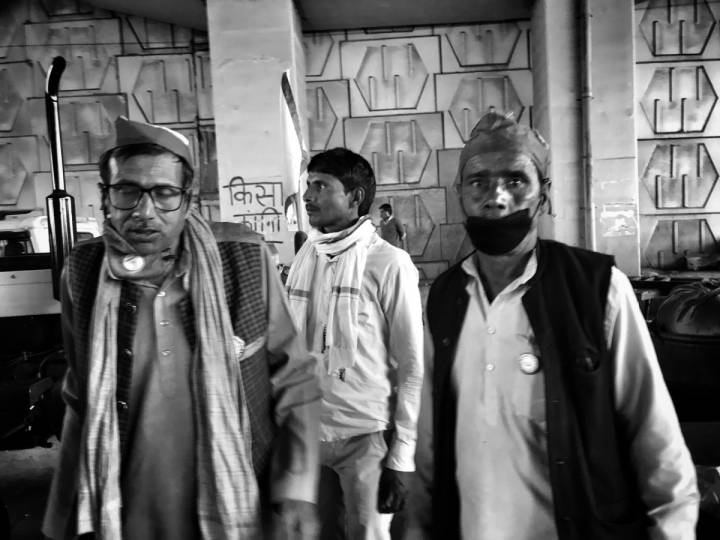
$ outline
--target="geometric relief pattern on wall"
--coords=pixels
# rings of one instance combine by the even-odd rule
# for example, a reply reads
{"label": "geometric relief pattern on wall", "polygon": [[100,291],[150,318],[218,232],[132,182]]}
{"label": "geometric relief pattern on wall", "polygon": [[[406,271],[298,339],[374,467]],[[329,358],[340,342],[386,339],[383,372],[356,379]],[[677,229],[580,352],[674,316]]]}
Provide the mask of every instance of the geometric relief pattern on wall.
{"label": "geometric relief pattern on wall", "polygon": [[190,46],[193,34],[192,30],[187,28],[134,16],[126,16],[123,23],[130,30],[124,34],[126,40],[125,53],[135,52],[135,49],[139,48],[138,52],[155,52],[160,49],[186,48]]}
{"label": "geometric relief pattern on wall", "polygon": [[703,53],[716,24],[713,14],[706,0],[650,0],[639,24],[640,33],[651,52],[654,56],[681,55],[698,55]]}
{"label": "geometric relief pattern on wall", "polygon": [[345,140],[347,147],[365,157],[373,168],[378,185],[390,185],[397,189],[437,186],[437,163],[434,150],[442,148],[442,117],[437,113],[411,115],[349,118],[344,121]]}
{"label": "geometric relief pattern on wall", "polygon": [[195,63],[196,83],[195,83],[198,106],[198,113],[199,119],[209,119],[214,118],[212,96],[212,84],[210,55],[208,51],[203,51],[195,53]]}
{"label": "geometric relief pattern on wall", "polygon": [[515,119],[520,119],[524,109],[512,82],[508,76],[491,76],[485,75],[466,77],[461,80],[453,97],[449,112],[455,126],[463,141],[467,141],[474,126],[481,117],[488,112],[494,110],[500,113],[512,112]]}
{"label": "geometric relief pattern on wall", "polygon": [[39,0],[39,4],[47,15],[52,17],[67,16],[88,15],[93,13],[93,9],[88,3],[81,0]]}
{"label": "geometric relief pattern on wall", "polygon": [[26,182],[32,178],[32,171],[37,170],[39,164],[38,153],[38,146],[36,137],[16,137],[0,138],[0,205],[13,205],[17,204],[19,196]]}
{"label": "geometric relief pattern on wall", "polygon": [[121,56],[118,60],[119,70],[121,77],[121,90],[128,93],[131,119],[161,124],[189,122],[194,121],[197,113],[197,104],[193,81],[194,76],[192,56],[187,54],[175,54],[173,55]]}
{"label": "geometric relief pattern on wall", "polygon": [[654,133],[659,134],[700,132],[704,130],[717,101],[717,95],[704,66],[659,67],[655,69],[651,80],[641,99],[640,104],[644,114]]}
{"label": "geometric relief pattern on wall", "polygon": [[13,131],[18,114],[22,108],[25,98],[29,96],[33,95],[33,75],[31,65],[26,62],[0,63],[0,131]]}
{"label": "geometric relief pattern on wall", "polygon": [[704,143],[683,143],[679,144],[656,144],[642,178],[642,182],[650,194],[657,209],[675,209],[704,208],[716,184],[718,177],[718,172]]}
{"label": "geometric relief pattern on wall", "polygon": [[462,67],[474,67],[490,65],[507,65],[510,61],[511,57],[521,35],[521,30],[515,22],[502,23],[466,26],[458,26],[450,27],[446,32],[445,36],[458,63]]}
{"label": "geometric relief pattern on wall", "polygon": [[370,121],[359,153],[368,158],[376,174],[377,184],[409,184],[418,183],[432,152],[416,120]]}
{"label": "geometric relief pattern on wall", "polygon": [[323,33],[313,32],[302,36],[302,43],[306,59],[306,76],[321,76],[325,70],[332,50],[335,44],[335,41],[332,35],[328,33]]}
{"label": "geometric relief pattern on wall", "polygon": [[349,80],[330,80],[328,81],[306,81],[306,95],[308,130],[308,139],[310,152],[319,152],[329,148],[345,146],[341,121],[349,116]]}
{"label": "geometric relief pattern on wall", "polygon": [[25,29],[28,46],[28,57],[37,63],[44,75],[48,59],[58,55],[65,57],[68,63],[62,78],[62,90],[88,90],[101,88],[108,74],[113,57],[121,52],[119,24],[118,19],[97,19],[95,20],[68,21],[34,24],[27,24]]}
{"label": "geometric relief pattern on wall", "polygon": [[412,109],[417,107],[419,100],[428,78],[428,71],[414,43],[406,43],[401,45],[390,45],[368,46],[355,76],[354,81],[360,92],[369,110]]}
{"label": "geometric relief pattern on wall", "polygon": [[10,56],[11,48],[17,35],[21,29],[23,21],[19,12],[4,9],[0,9],[0,59],[5,59]]}
{"label": "geometric relief pattern on wall", "polygon": [[394,214],[401,216],[400,220],[406,228],[408,251],[411,256],[417,257],[432,258],[439,255],[439,224],[445,221],[444,208],[444,190],[436,188],[427,188],[427,189],[395,191],[391,190],[382,190],[377,193],[375,207],[388,202],[393,208]]}
{"label": "geometric relief pattern on wall", "polygon": [[[61,98],[59,108],[63,150],[63,160],[66,165],[95,165],[101,155],[112,143],[115,135],[114,126],[115,119],[121,115],[127,115],[127,105],[124,95],[112,94],[107,95],[94,94],[86,96],[68,96]],[[28,105],[33,114],[33,132],[46,134],[44,111],[44,99],[30,99]]]}
{"label": "geometric relief pattern on wall", "polygon": [[650,239],[644,253],[644,266],[665,269],[670,269],[683,267],[685,263],[685,255],[693,253],[715,254],[718,250],[717,241],[706,217],[699,217],[692,219],[666,217],[657,217],[651,227]]}
{"label": "geometric relief pattern on wall", "polygon": [[322,86],[309,87],[309,84],[306,88],[306,95],[308,126],[308,138],[311,151],[320,151],[327,148],[330,138],[338,123],[338,118],[326,93]]}

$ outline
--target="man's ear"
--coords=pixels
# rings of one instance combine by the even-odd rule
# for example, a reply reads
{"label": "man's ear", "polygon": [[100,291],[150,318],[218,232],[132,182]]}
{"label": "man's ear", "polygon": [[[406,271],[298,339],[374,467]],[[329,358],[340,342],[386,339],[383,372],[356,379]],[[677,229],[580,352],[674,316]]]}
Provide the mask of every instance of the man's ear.
{"label": "man's ear", "polygon": [[353,190],[353,194],[352,203],[359,208],[362,204],[365,199],[366,194],[365,189],[361,187],[358,187]]}

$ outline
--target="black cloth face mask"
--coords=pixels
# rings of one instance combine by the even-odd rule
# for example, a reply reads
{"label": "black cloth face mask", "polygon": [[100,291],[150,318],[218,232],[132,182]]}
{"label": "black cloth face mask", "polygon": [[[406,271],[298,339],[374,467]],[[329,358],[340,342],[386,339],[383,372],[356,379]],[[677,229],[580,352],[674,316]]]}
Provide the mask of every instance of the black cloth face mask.
{"label": "black cloth face mask", "polygon": [[468,217],[466,221],[465,226],[473,246],[478,250],[489,255],[499,255],[507,253],[519,245],[528,233],[532,225],[534,216],[538,210],[531,216],[530,211],[526,208],[500,218]]}

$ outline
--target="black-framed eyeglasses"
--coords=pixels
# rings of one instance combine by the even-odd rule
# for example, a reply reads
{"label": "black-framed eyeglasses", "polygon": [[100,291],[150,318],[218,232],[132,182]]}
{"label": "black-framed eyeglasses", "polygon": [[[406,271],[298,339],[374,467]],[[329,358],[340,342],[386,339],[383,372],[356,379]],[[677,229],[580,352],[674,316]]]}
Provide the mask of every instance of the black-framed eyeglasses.
{"label": "black-framed eyeglasses", "polygon": [[136,184],[130,183],[120,183],[109,185],[99,184],[100,189],[106,194],[111,206],[119,210],[131,210],[137,207],[144,195],[148,193],[154,205],[157,210],[169,212],[179,209],[183,202],[187,189],[171,186],[160,185],[149,188],[144,188]]}

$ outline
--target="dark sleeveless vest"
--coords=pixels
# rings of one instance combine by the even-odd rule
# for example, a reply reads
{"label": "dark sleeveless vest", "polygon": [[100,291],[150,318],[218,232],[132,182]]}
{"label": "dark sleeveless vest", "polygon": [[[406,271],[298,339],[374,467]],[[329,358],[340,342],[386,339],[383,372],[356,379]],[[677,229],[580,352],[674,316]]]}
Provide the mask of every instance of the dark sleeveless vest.
{"label": "dark sleeveless vest", "polygon": [[[539,240],[538,267],[523,298],[523,303],[539,346],[543,365],[546,403],[548,457],[556,526],[560,540],[640,540],[648,538],[646,511],[639,494],[630,462],[630,444],[620,420],[615,414],[613,367],[607,355],[603,324],[613,258],[551,241]],[[433,537],[446,540],[460,538],[459,497],[455,474],[455,431],[464,427],[456,425],[456,399],[450,377],[457,342],[468,305],[467,276],[458,263],[440,276],[433,284],[428,298],[427,313],[434,345],[433,402],[433,424],[434,434]]]}
{"label": "dark sleeveless vest", "polygon": [[[221,256],[226,298],[235,334],[248,344],[266,334],[268,323],[267,307],[263,292],[261,245],[258,241],[219,241],[218,246]],[[100,238],[77,245],[67,260],[70,291],[73,299],[73,314],[75,346],[73,367],[77,378],[80,410],[81,416],[86,398],[88,370],[87,354],[92,311],[98,285],[99,271],[104,253],[104,244]],[[253,463],[261,490],[265,493],[269,477],[270,448],[274,433],[273,407],[271,402],[272,390],[270,380],[273,359],[266,354],[265,348],[261,347],[259,351],[241,362],[241,370],[246,401],[251,422]],[[137,320],[137,302],[140,292],[138,286],[123,280],[121,291],[117,339],[117,403],[121,448],[125,448],[133,356],[132,346]],[[181,318],[189,344],[194,347],[196,338],[193,308],[190,298],[186,297],[180,304]]]}

